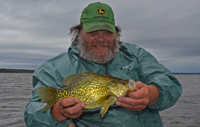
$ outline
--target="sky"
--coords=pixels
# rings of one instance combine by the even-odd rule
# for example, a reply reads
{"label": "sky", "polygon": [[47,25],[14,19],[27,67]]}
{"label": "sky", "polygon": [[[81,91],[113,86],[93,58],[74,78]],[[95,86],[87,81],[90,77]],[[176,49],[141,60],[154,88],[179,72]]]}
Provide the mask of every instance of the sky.
{"label": "sky", "polygon": [[156,57],[159,62],[168,68],[171,72],[190,73],[200,73],[200,0],[168,0],[164,1],[158,0],[100,0],[98,1],[90,0],[16,0],[0,0],[0,68],[30,69],[34,69],[38,67],[46,61],[58,55],[63,52],[67,52],[68,48],[71,44],[69,32],[69,28],[80,23],[80,18],[82,10],[90,3],[97,2],[101,2],[106,3],[111,6],[114,12],[116,25],[120,26],[122,29],[122,41],[135,44],[145,49]]}

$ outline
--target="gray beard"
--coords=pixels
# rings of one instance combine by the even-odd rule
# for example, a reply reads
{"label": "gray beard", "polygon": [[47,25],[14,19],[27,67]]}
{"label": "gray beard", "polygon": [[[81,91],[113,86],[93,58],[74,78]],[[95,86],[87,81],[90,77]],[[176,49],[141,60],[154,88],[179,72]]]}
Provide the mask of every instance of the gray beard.
{"label": "gray beard", "polygon": [[77,50],[78,49],[80,53],[80,57],[83,57],[81,58],[86,59],[93,62],[100,64],[104,64],[106,63],[115,57],[119,50],[120,46],[118,41],[116,38],[115,41],[114,46],[111,48],[112,49],[108,51],[105,57],[98,57],[94,55],[94,51],[91,49],[89,49],[89,48],[86,41],[84,37],[82,37],[81,33],[79,36],[79,42],[77,46]]}

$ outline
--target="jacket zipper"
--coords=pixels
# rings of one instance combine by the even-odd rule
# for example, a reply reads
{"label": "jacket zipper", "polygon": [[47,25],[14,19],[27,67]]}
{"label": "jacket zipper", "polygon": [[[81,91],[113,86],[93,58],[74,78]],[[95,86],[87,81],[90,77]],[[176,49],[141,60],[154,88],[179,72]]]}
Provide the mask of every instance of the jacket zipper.
{"label": "jacket zipper", "polygon": [[102,65],[107,69],[105,69],[106,71],[106,75],[109,75],[108,70],[108,63],[106,63]]}

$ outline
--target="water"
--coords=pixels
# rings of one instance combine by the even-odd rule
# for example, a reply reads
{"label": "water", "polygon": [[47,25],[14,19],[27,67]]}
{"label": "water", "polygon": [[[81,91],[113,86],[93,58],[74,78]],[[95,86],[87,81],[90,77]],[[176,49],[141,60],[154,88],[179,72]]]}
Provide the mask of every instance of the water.
{"label": "water", "polygon": [[160,112],[163,122],[164,126],[167,127],[200,127],[200,75],[176,75],[176,76],[181,83],[183,88],[183,92],[180,98],[176,104],[172,107],[161,112]]}
{"label": "water", "polygon": [[32,74],[28,74],[10,73],[0,73],[0,117],[0,127],[7,127],[5,126],[12,127],[24,127],[26,126],[23,119],[24,111],[25,107],[27,104],[31,96],[32,88]]}
{"label": "water", "polygon": [[[0,114],[1,112],[0,119],[0,127],[6,127],[4,126],[13,127],[25,127],[24,119],[23,118],[25,106],[26,106],[31,96],[32,90],[32,74],[7,73],[0,73]],[[176,104],[172,107],[161,112],[160,112],[162,119],[164,127],[200,127],[200,75],[176,75],[183,87],[183,93],[182,95]]]}

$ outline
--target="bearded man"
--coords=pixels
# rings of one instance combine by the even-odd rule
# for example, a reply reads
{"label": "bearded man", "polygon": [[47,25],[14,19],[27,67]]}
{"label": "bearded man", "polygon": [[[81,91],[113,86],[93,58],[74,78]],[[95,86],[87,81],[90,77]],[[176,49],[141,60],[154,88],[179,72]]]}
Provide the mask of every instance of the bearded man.
{"label": "bearded man", "polygon": [[[147,51],[133,44],[127,43],[123,43],[120,41],[121,29],[115,25],[114,14],[110,6],[103,3],[98,2],[89,4],[83,11],[80,20],[80,24],[71,28],[70,32],[72,36],[72,45],[69,47],[68,52],[63,53],[56,57],[46,62],[35,70],[33,77],[33,96],[26,108],[24,117],[27,126],[55,126],[59,127],[64,126],[71,126],[70,121],[74,123],[73,126],[79,126],[84,127],[88,126],[93,127],[97,126],[101,127],[106,126],[127,126],[127,127],[131,126],[142,127],[140,126],[163,127],[159,112],[160,111],[173,106],[182,93],[181,85],[174,75],[162,65]],[[40,102],[37,91],[39,87],[48,87],[63,88],[61,81],[66,77],[73,74],[81,73],[83,72],[92,72],[100,74],[105,74],[124,79],[135,79],[136,83],[137,92],[129,92],[127,96],[119,98],[116,104],[111,105],[108,111],[103,118],[100,117],[98,108],[91,110],[84,111],[83,108],[85,104],[82,102],[77,104],[78,98],[68,98],[60,100],[49,110],[45,111],[40,110],[46,105]]]}

